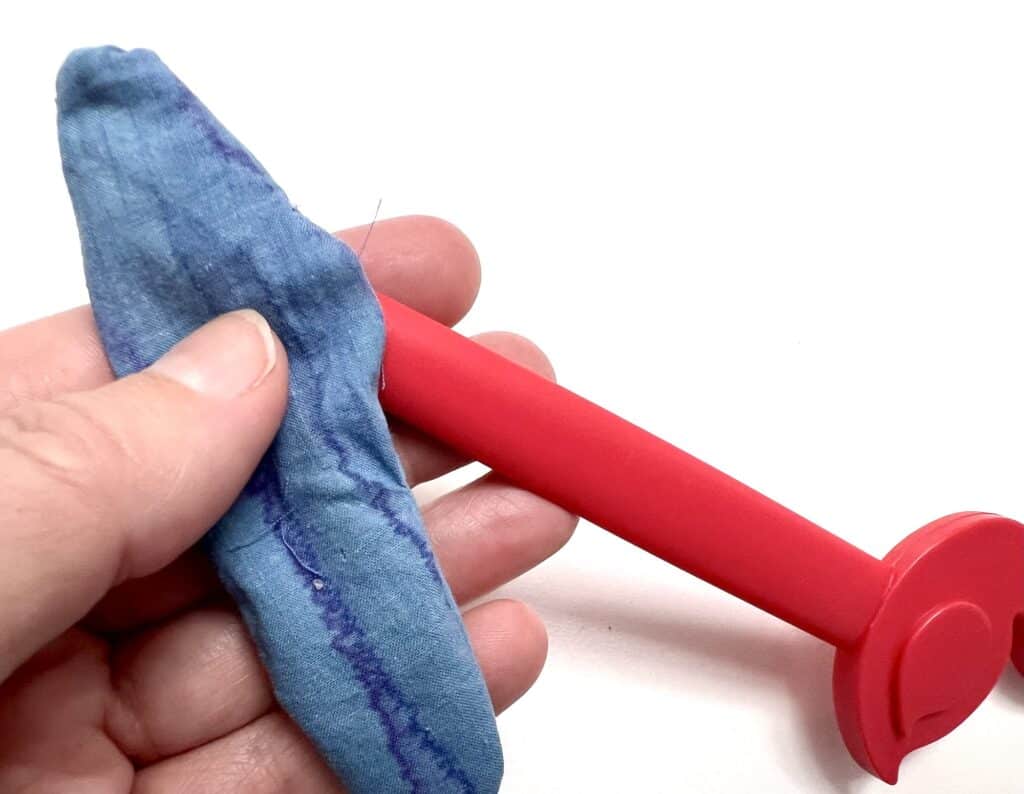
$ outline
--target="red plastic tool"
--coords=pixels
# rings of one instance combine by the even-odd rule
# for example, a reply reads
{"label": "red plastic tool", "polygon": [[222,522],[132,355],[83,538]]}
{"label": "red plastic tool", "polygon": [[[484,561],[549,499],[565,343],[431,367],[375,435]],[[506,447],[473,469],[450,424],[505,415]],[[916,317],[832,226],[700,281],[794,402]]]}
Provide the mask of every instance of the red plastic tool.
{"label": "red plastic tool", "polygon": [[387,331],[380,397],[385,410],[501,473],[505,477],[707,581],[836,646],[834,699],[841,730],[850,752],[865,769],[894,784],[904,755],[947,734],[968,716],[990,692],[1010,656],[1024,674],[1024,525],[992,514],[964,513],[943,518],[911,534],[880,561],[679,449],[574,394],[501,357],[387,297],[380,295]]}

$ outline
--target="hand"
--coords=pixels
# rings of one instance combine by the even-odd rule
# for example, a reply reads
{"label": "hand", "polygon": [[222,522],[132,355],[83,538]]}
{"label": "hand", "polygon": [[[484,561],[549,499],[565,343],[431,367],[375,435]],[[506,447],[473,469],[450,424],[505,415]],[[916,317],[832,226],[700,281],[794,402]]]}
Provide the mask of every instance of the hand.
{"label": "hand", "polygon": [[[340,790],[312,747],[279,708],[237,612],[227,600],[203,555],[192,546],[234,500],[276,432],[286,402],[287,362],[278,342],[275,366],[261,379],[269,354],[254,323],[235,313],[209,323],[151,369],[114,382],[87,306],[0,333],[0,716],[0,791],[261,793]],[[464,604],[521,574],[557,550],[570,536],[576,520],[559,508],[488,475],[422,508],[436,554],[457,600]],[[376,223],[361,259],[374,287],[445,323],[455,323],[473,303],[479,282],[479,262],[469,242],[453,227],[431,218],[409,217]],[[463,619],[498,713],[531,687],[546,657],[546,633],[538,618],[522,604],[500,599],[467,610]],[[426,482],[464,463],[458,455],[397,424],[392,433],[410,484]],[[521,337],[493,332],[476,341],[551,377],[544,354]],[[195,368],[212,361],[218,378],[252,385],[236,398],[234,388],[195,389]],[[367,233],[365,226],[338,235],[358,251]]]}

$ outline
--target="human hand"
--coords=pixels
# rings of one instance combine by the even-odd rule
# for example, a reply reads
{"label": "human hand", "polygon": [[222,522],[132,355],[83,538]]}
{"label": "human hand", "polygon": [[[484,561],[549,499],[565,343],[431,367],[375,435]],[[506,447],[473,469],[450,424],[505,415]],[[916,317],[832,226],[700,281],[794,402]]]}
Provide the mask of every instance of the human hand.
{"label": "human hand", "polygon": [[[0,694],[0,791],[247,793],[337,791],[340,787],[312,747],[278,706],[243,624],[195,543],[233,502],[277,430],[287,399],[287,363],[283,349],[257,316],[233,313],[210,323],[147,371],[114,382],[87,306],[0,333]],[[565,544],[576,522],[572,515],[489,474],[423,507],[424,521],[455,599],[464,604],[525,572]],[[454,228],[435,219],[413,217],[377,222],[361,258],[374,287],[442,322],[454,323],[471,307],[479,282],[479,263],[469,242]],[[500,599],[471,608],[462,617],[498,713],[533,685],[546,655],[546,633],[538,618],[522,604]],[[464,463],[457,455],[405,427],[394,425],[393,437],[411,486],[430,480]],[[544,354],[519,336],[498,333],[479,336],[477,341],[545,375],[553,376]],[[365,226],[338,234],[358,251],[367,233]]]}

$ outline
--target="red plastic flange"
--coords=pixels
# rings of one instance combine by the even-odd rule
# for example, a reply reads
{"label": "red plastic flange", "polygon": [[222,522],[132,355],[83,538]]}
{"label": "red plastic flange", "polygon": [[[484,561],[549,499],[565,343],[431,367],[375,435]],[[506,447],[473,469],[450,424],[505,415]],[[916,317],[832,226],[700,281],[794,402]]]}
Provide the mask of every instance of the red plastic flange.
{"label": "red plastic flange", "polygon": [[1024,533],[1019,523],[992,514],[964,513],[940,519],[915,532],[893,549],[884,560],[893,567],[893,579],[877,614],[859,643],[837,651],[834,672],[834,698],[841,731],[852,755],[865,768],[892,784],[897,780],[899,763],[909,752],[945,736],[971,714],[988,695],[1011,656],[1015,622],[1024,611]]}

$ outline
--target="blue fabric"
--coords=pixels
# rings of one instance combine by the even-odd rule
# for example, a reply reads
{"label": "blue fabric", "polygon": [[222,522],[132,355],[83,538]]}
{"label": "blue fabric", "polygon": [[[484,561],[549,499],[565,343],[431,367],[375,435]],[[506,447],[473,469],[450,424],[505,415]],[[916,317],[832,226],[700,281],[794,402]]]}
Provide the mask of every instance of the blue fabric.
{"label": "blue fabric", "polygon": [[209,551],[227,588],[236,600],[269,670],[279,700],[354,794],[369,792],[494,792],[500,783],[502,761],[492,707],[454,601],[435,560],[412,496],[405,483],[376,394],[384,330],[380,310],[353,251],[300,215],[260,165],[151,52],[99,47],[71,54],[58,77],[59,132],[64,169],[79,225],[89,288],[101,336],[117,374],[134,372],[154,361],[177,341],[218,314],[242,307],[254,307],[268,319],[289,352],[291,372],[290,406],[277,439],[237,503],[207,536]]}

